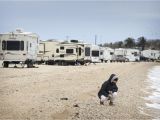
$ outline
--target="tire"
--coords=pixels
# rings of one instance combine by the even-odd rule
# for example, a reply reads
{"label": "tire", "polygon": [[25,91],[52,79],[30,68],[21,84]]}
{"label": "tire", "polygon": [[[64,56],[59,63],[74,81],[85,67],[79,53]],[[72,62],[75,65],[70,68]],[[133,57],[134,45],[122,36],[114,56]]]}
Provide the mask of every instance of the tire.
{"label": "tire", "polygon": [[30,60],[27,64],[27,68],[33,68],[33,62],[31,61]]}
{"label": "tire", "polygon": [[9,62],[3,62],[3,66],[4,68],[8,68],[9,66]]}

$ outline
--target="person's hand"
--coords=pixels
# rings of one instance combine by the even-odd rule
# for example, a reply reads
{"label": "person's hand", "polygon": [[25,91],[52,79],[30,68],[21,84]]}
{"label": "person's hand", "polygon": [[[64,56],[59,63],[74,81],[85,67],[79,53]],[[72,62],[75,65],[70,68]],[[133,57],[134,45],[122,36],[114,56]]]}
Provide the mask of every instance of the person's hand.
{"label": "person's hand", "polygon": [[109,94],[112,94],[112,91],[109,91]]}

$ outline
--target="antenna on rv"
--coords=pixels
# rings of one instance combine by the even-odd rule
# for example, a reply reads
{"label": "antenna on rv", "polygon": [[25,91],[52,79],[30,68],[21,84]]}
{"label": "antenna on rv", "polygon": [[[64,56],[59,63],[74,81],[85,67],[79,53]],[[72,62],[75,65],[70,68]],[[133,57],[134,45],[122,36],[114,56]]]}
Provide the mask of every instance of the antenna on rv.
{"label": "antenna on rv", "polygon": [[23,29],[21,28],[16,28],[16,32],[21,33],[23,32]]}

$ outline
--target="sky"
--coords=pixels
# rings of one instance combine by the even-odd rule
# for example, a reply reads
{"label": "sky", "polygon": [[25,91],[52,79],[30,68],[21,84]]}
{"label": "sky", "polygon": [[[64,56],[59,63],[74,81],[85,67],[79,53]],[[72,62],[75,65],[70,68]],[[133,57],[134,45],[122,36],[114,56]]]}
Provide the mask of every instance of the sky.
{"label": "sky", "polygon": [[92,0],[84,1],[86,0],[78,1],[80,0],[72,1],[65,0],[55,1],[44,1],[32,0],[28,1],[20,0],[18,1],[14,0],[4,1],[0,0],[0,33],[4,33],[8,32],[13,31],[17,28],[22,28],[24,31],[37,33],[40,37],[41,40],[53,39],[68,40],[72,39],[81,40],[88,43],[94,43],[95,39],[95,36],[97,36],[97,44],[109,43],[110,42],[122,41],[129,37],[136,39],[142,36],[148,39],[156,39],[160,38],[160,0],[153,1],[147,0],[143,0],[139,1],[135,0],[130,1],[128,0],[98,1]]}

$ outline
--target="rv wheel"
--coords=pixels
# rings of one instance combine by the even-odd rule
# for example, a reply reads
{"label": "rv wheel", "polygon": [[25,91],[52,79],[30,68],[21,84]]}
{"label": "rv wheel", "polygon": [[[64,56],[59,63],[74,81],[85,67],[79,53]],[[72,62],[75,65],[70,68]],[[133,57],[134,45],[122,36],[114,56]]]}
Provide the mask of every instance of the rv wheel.
{"label": "rv wheel", "polygon": [[33,67],[33,63],[29,62],[28,64],[27,62],[27,68],[32,68]]}
{"label": "rv wheel", "polygon": [[3,62],[3,66],[4,68],[8,68],[9,64],[9,62]]}

